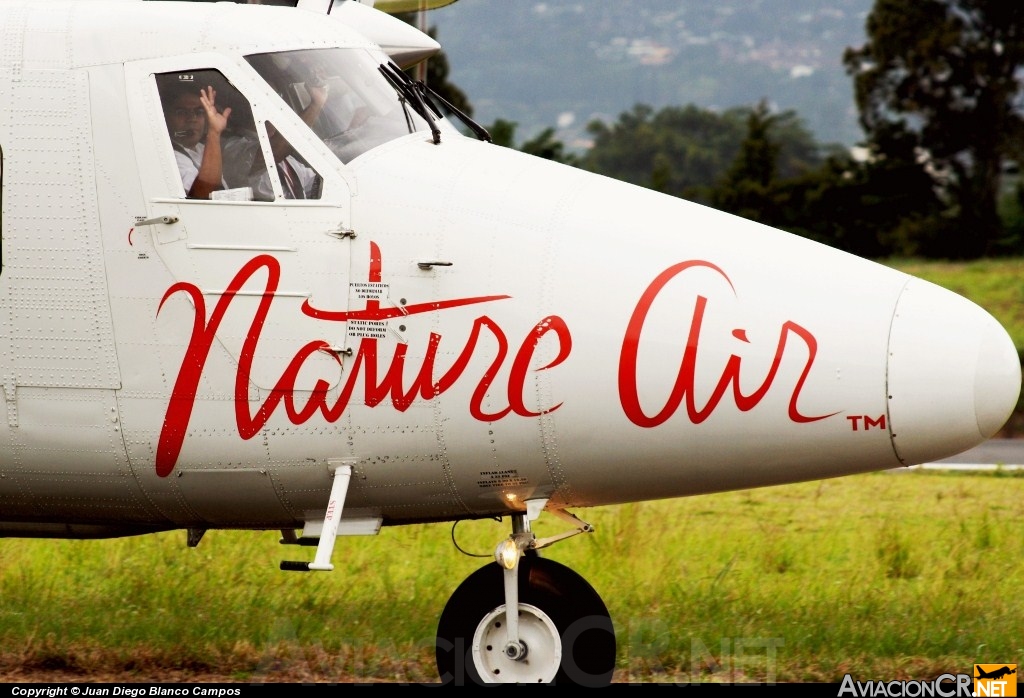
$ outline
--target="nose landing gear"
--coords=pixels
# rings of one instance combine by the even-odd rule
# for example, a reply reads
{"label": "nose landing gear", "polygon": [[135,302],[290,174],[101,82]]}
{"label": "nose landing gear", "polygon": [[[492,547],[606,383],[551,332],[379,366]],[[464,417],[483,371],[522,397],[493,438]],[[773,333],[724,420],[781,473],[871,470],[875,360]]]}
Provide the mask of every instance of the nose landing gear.
{"label": "nose landing gear", "polygon": [[[501,565],[489,563],[466,578],[449,599],[441,615],[437,631],[436,660],[441,682],[458,685],[478,683],[547,683],[601,686],[610,683],[615,664],[616,646],[614,631],[607,608],[593,587],[580,575],[560,563],[537,556],[535,550],[563,537],[538,542],[531,534],[525,515],[517,515],[513,520],[514,535],[499,546],[497,557],[512,543],[526,555],[506,556]],[[517,608],[515,616],[509,616],[507,608]]]}

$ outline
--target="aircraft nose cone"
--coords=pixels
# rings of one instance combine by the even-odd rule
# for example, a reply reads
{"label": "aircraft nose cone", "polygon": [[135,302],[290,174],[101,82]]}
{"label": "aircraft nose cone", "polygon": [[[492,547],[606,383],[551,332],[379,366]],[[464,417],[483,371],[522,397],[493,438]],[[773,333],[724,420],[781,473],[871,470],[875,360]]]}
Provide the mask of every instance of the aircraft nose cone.
{"label": "aircraft nose cone", "polygon": [[897,303],[890,332],[887,383],[890,430],[895,452],[903,464],[910,465],[950,456],[972,447],[993,436],[1003,425],[1015,407],[1021,388],[1021,369],[1019,357],[1009,335],[990,314],[964,298],[928,282],[913,278],[907,283]]}
{"label": "aircraft nose cone", "polygon": [[978,428],[984,438],[990,438],[1003,426],[1017,404],[1021,387],[1021,366],[1019,356],[1011,339],[1004,329],[993,321],[984,326],[976,368],[975,387],[975,403]]}

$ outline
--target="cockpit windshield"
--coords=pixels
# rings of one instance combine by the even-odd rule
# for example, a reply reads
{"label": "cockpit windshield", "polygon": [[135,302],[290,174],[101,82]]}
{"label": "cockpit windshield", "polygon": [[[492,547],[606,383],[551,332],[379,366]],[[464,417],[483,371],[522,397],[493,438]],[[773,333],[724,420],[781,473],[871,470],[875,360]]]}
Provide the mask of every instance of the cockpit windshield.
{"label": "cockpit windshield", "polygon": [[425,119],[380,70],[381,65],[387,58],[364,49],[327,48],[258,54],[245,57],[251,65],[313,130],[342,162],[347,162],[379,145],[416,131],[429,131],[436,126]]}

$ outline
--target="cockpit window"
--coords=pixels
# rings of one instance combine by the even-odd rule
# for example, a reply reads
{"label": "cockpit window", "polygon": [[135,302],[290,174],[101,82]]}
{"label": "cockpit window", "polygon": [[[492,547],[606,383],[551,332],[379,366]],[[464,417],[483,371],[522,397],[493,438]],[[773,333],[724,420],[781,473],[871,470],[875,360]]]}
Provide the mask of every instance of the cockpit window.
{"label": "cockpit window", "polygon": [[[311,128],[341,161],[347,162],[379,145],[416,131],[428,131],[433,127],[404,100],[379,70],[380,64],[388,59],[363,49],[313,49],[252,55],[246,57],[252,66]],[[318,101],[323,105],[317,110]]]}
{"label": "cockpit window", "polygon": [[[285,199],[321,199],[323,180],[319,174],[290,144],[277,130],[272,123],[268,121],[266,127],[274,156],[277,173],[281,184],[282,194]],[[261,196],[274,196],[269,190],[269,181],[254,183],[254,190]]]}
{"label": "cockpit window", "polygon": [[156,76],[168,132],[186,197],[200,199],[273,200],[275,196],[263,194],[253,184],[269,178],[249,102],[218,70],[197,70]]}

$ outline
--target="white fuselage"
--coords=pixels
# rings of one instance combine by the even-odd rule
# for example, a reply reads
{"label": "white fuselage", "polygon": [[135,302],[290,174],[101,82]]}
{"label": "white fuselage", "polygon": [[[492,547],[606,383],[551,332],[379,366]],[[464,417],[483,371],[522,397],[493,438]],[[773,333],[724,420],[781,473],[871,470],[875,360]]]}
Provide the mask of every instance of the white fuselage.
{"label": "white fuselage", "polygon": [[[115,535],[173,528],[293,528],[323,518],[334,466],[354,467],[344,516],[397,523],[506,514],[537,498],[556,508],[600,505],[828,477],[917,463],[963,451],[996,432],[1017,400],[1021,367],[1004,330],[979,307],[931,284],[800,238],[684,201],[445,131],[439,145],[417,130],[342,163],[250,68],[246,54],[333,46],[363,52],[376,50],[341,24],[300,10],[227,4],[0,2],[0,141],[2,168],[0,372],[5,419],[0,420],[0,535]],[[216,69],[246,96],[257,124],[272,123],[324,179],[320,199],[264,201],[197,201],[184,198],[153,80],[154,73]],[[112,15],[122,24],[114,38],[104,28]]]}

